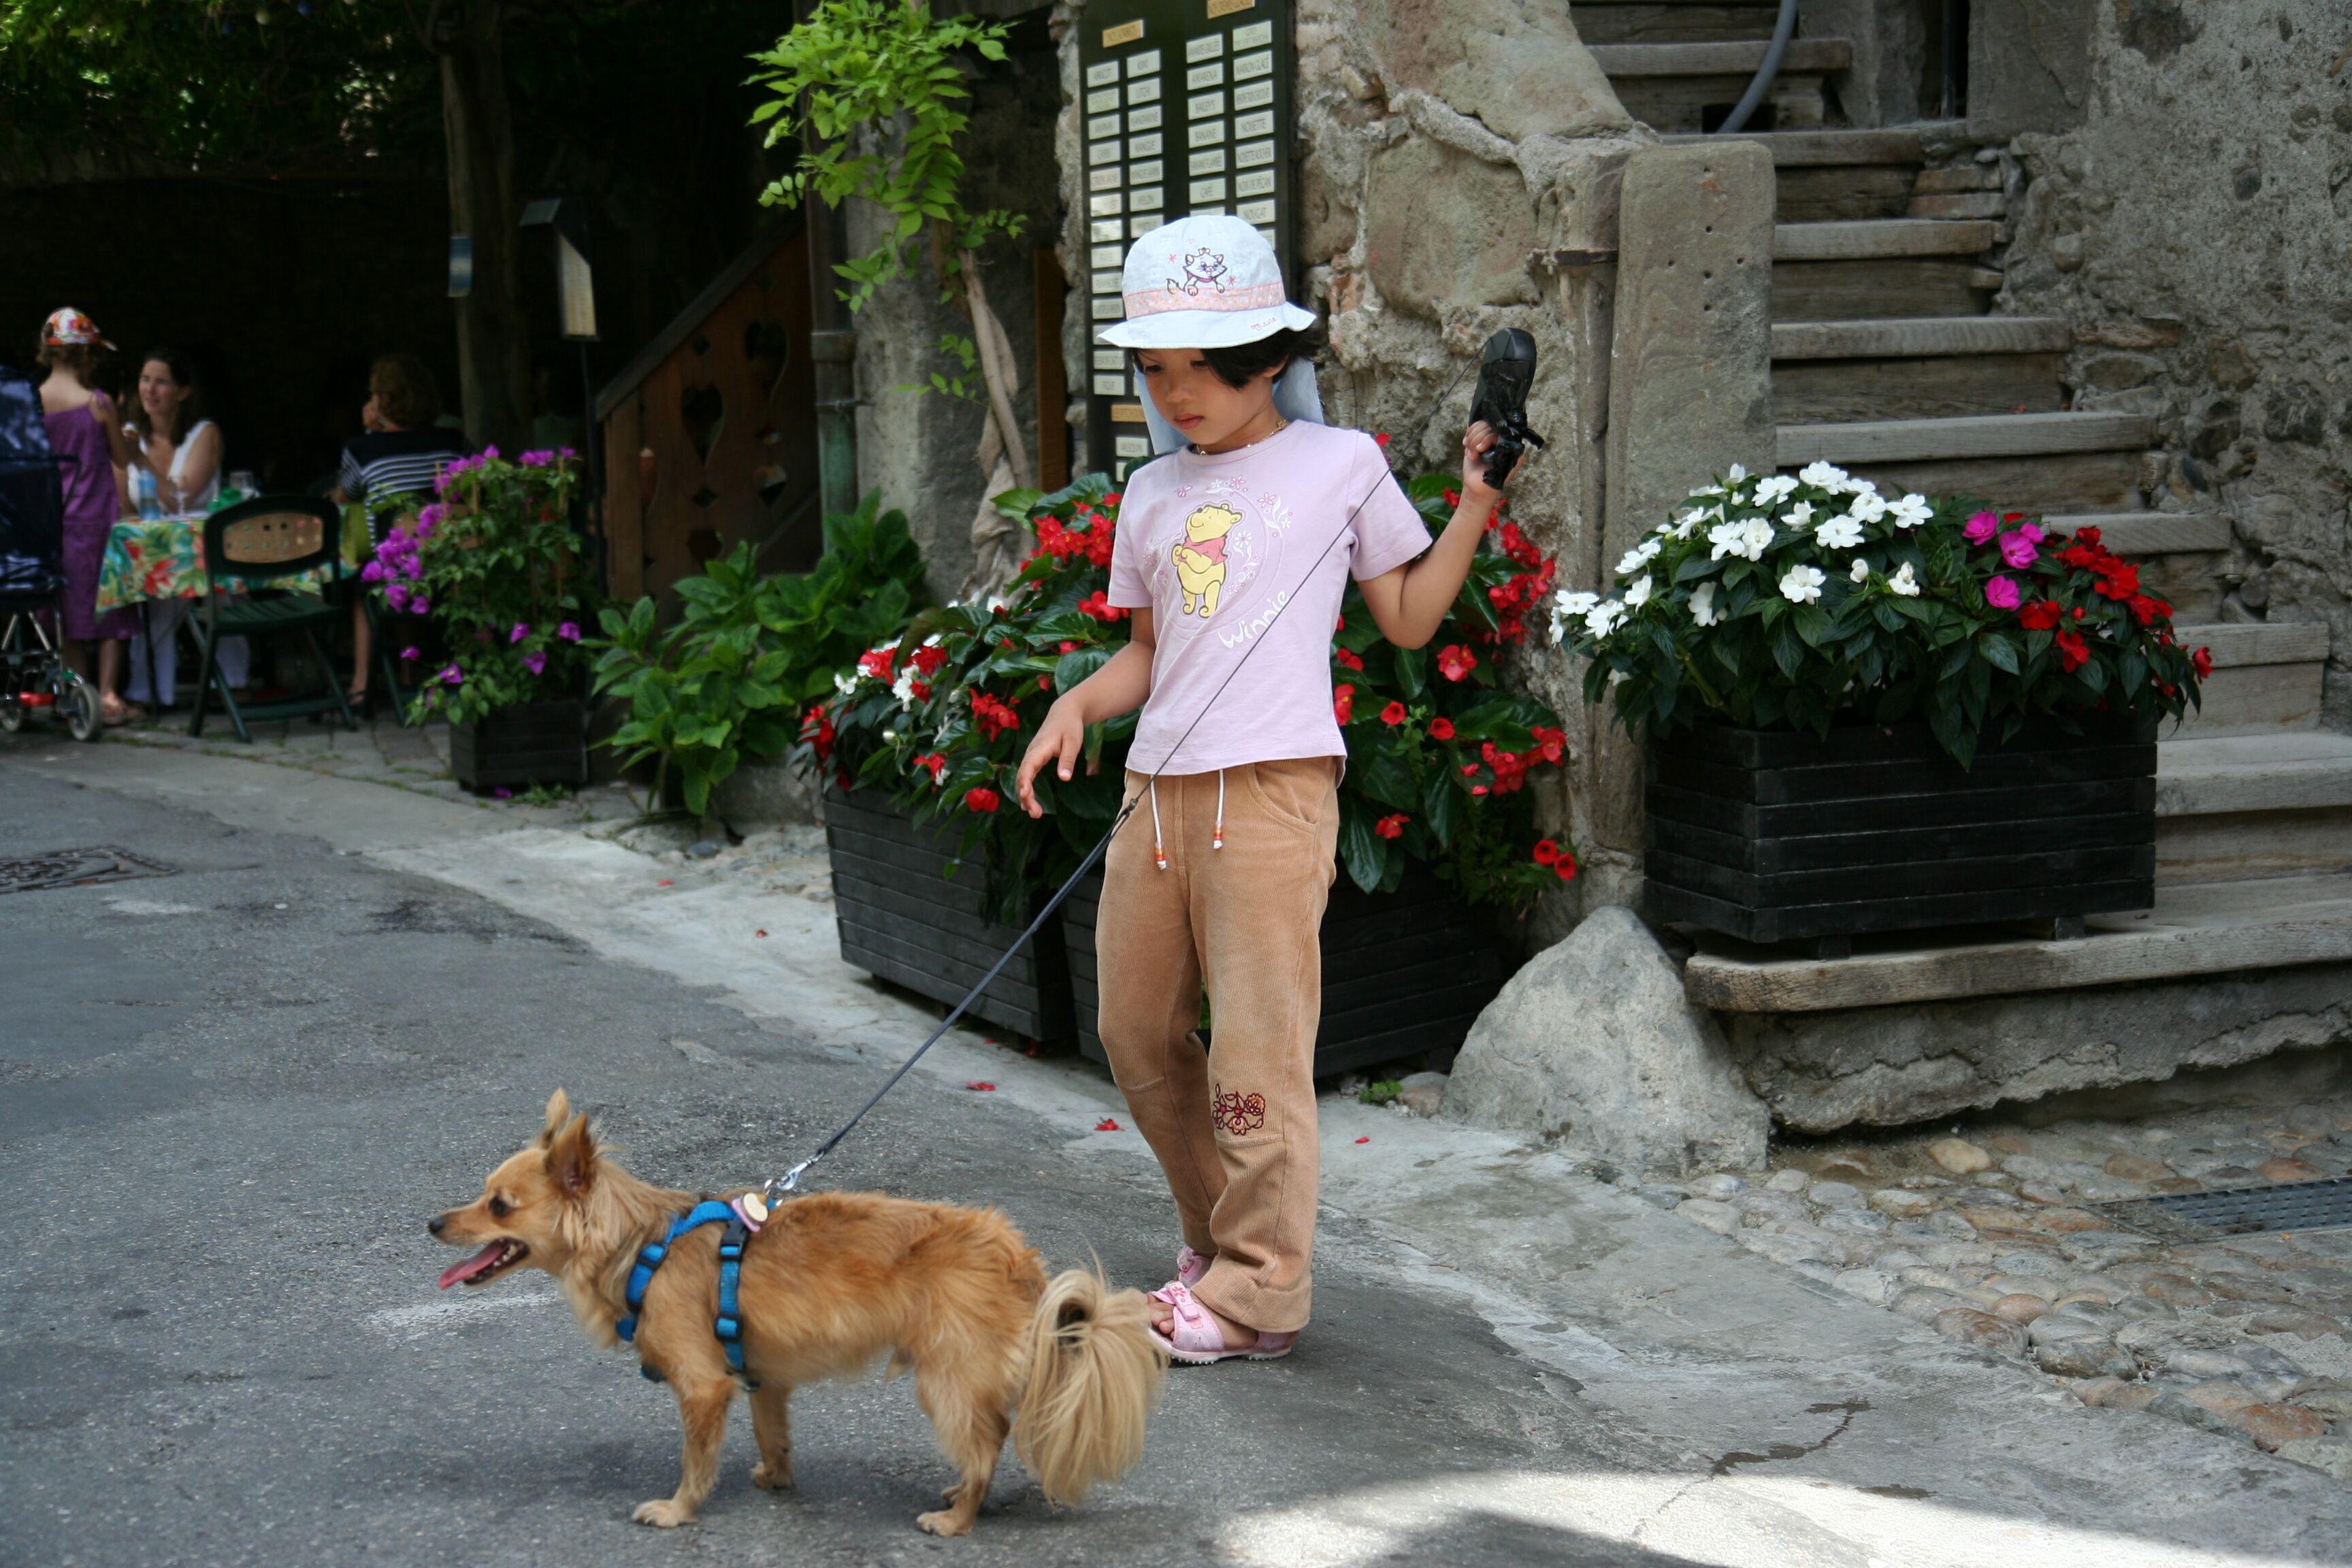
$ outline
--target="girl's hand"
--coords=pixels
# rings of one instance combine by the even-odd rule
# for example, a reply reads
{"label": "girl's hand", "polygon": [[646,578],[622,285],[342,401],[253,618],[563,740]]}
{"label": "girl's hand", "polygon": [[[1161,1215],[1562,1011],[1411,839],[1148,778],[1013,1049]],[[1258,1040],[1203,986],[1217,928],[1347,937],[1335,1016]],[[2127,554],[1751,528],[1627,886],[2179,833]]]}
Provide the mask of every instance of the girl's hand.
{"label": "girl's hand", "polygon": [[1066,698],[1052,705],[1025,753],[1017,773],[1017,791],[1021,805],[1032,818],[1041,818],[1044,813],[1032,786],[1036,774],[1049,761],[1055,763],[1057,775],[1064,783],[1073,779],[1075,767],[1084,750],[1085,725]]}
{"label": "girl's hand", "polygon": [[[1481,420],[1468,428],[1463,439],[1462,494],[1465,501],[1475,501],[1488,509],[1502,500],[1501,490],[1488,484],[1486,478],[1486,456],[1497,443],[1499,437],[1488,424]],[[1524,451],[1508,477],[1514,478],[1527,459]]]}

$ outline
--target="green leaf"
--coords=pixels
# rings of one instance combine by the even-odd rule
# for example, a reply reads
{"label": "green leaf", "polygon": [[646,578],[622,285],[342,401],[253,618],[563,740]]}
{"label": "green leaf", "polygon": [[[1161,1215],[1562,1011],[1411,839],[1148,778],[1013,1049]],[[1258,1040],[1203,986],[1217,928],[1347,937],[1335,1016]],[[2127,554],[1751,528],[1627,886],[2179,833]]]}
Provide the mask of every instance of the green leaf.
{"label": "green leaf", "polygon": [[2016,675],[2020,669],[2020,652],[2017,644],[2007,637],[1989,631],[1979,635],[1975,645],[1990,665],[2011,675]]}

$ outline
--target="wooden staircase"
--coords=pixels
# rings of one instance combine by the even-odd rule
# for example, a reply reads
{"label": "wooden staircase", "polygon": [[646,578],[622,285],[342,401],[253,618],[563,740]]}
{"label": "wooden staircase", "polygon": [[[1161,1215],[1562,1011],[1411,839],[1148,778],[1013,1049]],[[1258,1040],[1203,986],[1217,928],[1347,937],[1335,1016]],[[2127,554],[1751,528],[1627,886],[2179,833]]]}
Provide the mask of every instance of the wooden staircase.
{"label": "wooden staircase", "polygon": [[[2042,512],[2069,530],[2095,524],[2116,552],[2140,561],[2146,590],[2172,603],[2181,641],[2210,647],[2215,668],[2200,712],[2159,745],[2159,884],[2352,874],[2352,738],[2319,729],[2321,681],[2329,644],[2325,626],[2223,620],[2221,575],[2232,541],[2226,515],[2156,510],[2168,462],[2144,416],[2075,407],[2064,375],[2073,333],[2064,319],[1999,314],[2009,196],[1997,154],[1969,146],[1958,123],[1843,128],[1828,79],[1851,56],[1843,39],[1799,37],[1769,97],[1772,128],[1742,134],[1770,148],[1776,178],[1771,374],[1780,468],[1824,458],[1898,491],[1975,494],[2008,509]],[[1708,4],[1578,4],[1573,18],[1629,109],[1673,141],[1697,140],[1741,94],[1769,36],[1776,7],[1768,0],[1720,0]]]}

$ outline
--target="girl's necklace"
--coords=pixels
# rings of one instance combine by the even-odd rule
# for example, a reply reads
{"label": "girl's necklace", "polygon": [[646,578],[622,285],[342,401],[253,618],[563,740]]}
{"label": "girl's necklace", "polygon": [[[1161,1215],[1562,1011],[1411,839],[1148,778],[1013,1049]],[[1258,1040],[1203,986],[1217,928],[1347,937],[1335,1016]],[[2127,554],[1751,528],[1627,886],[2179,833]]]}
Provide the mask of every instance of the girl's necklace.
{"label": "girl's necklace", "polygon": [[1205,452],[1198,444],[1192,444],[1190,448],[1197,455],[1212,455],[1225,456],[1247,450],[1270,439],[1288,427],[1290,421],[1286,417],[1278,416],[1278,421],[1274,428],[1256,439],[1213,454]]}

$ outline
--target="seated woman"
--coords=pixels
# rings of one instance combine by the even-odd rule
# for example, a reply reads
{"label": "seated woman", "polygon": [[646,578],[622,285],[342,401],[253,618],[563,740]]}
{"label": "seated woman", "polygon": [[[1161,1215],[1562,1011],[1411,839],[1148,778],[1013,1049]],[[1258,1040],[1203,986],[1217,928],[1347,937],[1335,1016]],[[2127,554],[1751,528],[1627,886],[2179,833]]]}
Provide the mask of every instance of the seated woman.
{"label": "seated woman", "polygon": [[51,447],[60,457],[64,507],[63,567],[66,579],[62,628],[66,658],[77,671],[98,686],[103,722],[115,726],[136,715],[121,696],[123,644],[132,633],[132,616],[123,609],[99,614],[95,598],[112,524],[130,512],[118,475],[138,460],[122,433],[121,418],[110,398],[92,385],[100,349],[110,349],[93,321],[68,306],[47,317],[37,359],[48,372],[38,391]]}
{"label": "seated woman", "polygon": [[[208,511],[220,493],[224,442],[219,426],[204,416],[203,401],[189,358],[175,349],[158,346],[144,356],[138,385],[139,402],[126,432],[155,479],[158,502],[167,515]],[[140,626],[131,637],[130,690],[132,700],[171,707],[176,697],[177,632],[189,616],[191,600],[172,598],[145,603],[132,611]],[[239,689],[248,684],[249,647],[246,637],[230,636],[221,640],[220,660],[226,683]]]}
{"label": "seated woman", "polygon": [[[394,353],[377,359],[369,377],[370,398],[362,416],[366,428],[345,446],[338,486],[330,498],[340,506],[363,501],[369,509],[371,544],[379,547],[397,515],[431,500],[439,471],[450,462],[471,453],[462,433],[436,426],[441,409],[437,385],[428,367],[414,354]],[[365,703],[373,644],[363,597],[355,597],[353,608],[354,668],[348,693],[355,706]],[[415,503],[405,508],[393,504],[404,496]]]}

